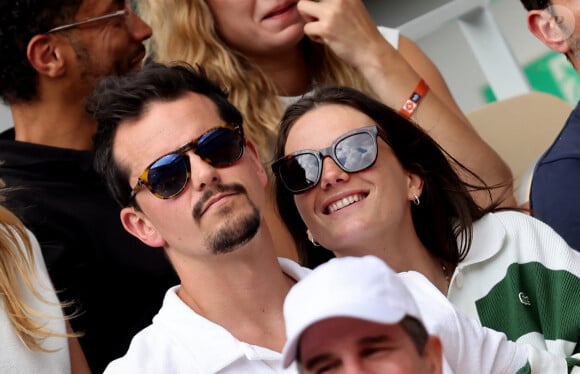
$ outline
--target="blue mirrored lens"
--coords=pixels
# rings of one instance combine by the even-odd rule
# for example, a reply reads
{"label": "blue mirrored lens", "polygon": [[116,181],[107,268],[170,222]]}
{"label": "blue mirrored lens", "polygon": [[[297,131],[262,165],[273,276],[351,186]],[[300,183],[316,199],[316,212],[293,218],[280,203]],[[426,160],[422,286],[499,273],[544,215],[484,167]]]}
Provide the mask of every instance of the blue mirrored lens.
{"label": "blue mirrored lens", "polygon": [[222,167],[231,165],[240,158],[243,152],[243,147],[244,143],[241,134],[235,130],[227,128],[218,128],[208,133],[199,139],[195,152],[198,156],[211,165],[217,167]]}
{"label": "blue mirrored lens", "polygon": [[156,161],[151,167],[148,174],[148,184],[152,192],[153,192],[165,198],[173,196],[181,192],[187,183],[188,179],[189,165],[189,161],[185,155],[177,154],[169,154]]}

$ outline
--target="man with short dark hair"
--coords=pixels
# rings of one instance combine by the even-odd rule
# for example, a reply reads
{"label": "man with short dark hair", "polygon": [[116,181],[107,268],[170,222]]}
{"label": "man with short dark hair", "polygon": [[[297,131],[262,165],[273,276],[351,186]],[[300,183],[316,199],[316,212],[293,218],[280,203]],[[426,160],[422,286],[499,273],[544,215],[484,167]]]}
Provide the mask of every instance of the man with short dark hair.
{"label": "man with short dark hair", "polygon": [[62,300],[73,303],[68,313],[78,310],[79,315],[71,320],[73,329],[84,334],[80,341],[93,373],[101,373],[107,363],[125,352],[133,335],[149,324],[160,305],[165,289],[178,282],[174,272],[162,253],[148,248],[125,232],[119,222],[119,208],[92,169],[92,137],[97,125],[85,112],[85,97],[89,95],[98,79],[111,74],[123,74],[140,68],[144,53],[143,41],[151,36],[151,28],[134,14],[124,0],[36,0],[8,1],[0,1],[0,97],[9,105],[13,116],[14,126],[0,135],[0,178],[6,185],[4,204],[16,213],[38,238],[51,279]]}
{"label": "man with short dark hair", "polygon": [[[532,178],[530,194],[530,207],[533,215],[548,224],[565,239],[572,248],[580,251],[580,201],[577,197],[577,191],[580,184],[580,102],[571,113],[560,133],[553,143],[537,162]],[[527,16],[528,28],[541,42],[554,51],[564,54],[576,71],[580,71],[580,30],[578,26],[580,19],[580,2],[576,0],[520,0],[528,11]]]}
{"label": "man with short dark hair", "polygon": [[95,168],[103,175],[112,194],[122,206],[121,221],[126,230],[151,247],[162,247],[181,280],[181,285],[168,289],[161,309],[151,325],[135,336],[126,355],[110,364],[105,373],[271,373],[280,371],[279,356],[285,339],[283,325],[282,303],[290,287],[308,271],[290,260],[276,257],[272,238],[263,216],[267,175],[261,163],[254,143],[244,137],[241,113],[227,101],[227,95],[201,72],[186,66],[167,67],[153,63],[137,74],[103,80],[87,106],[99,124],[95,137]]}

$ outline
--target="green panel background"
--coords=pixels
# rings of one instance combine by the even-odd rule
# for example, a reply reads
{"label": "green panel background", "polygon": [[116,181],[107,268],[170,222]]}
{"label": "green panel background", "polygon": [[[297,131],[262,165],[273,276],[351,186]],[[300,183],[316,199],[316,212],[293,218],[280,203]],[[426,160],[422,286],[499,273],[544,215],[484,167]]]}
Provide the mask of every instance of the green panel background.
{"label": "green panel background", "polygon": [[[563,99],[575,106],[580,99],[580,77],[568,61],[564,55],[556,52],[550,52],[529,63],[523,67],[524,73],[528,80],[532,89],[536,91],[540,91],[550,93]],[[483,90],[484,98],[486,102],[496,101],[496,98],[489,86],[485,86]]]}

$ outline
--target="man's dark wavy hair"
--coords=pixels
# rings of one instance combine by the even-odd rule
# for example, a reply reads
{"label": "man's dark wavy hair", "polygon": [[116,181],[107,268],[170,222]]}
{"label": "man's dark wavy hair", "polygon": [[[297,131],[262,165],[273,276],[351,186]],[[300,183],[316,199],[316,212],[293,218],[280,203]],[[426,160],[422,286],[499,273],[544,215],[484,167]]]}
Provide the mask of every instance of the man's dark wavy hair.
{"label": "man's dark wavy hair", "polygon": [[52,28],[73,21],[83,0],[0,0],[0,96],[6,105],[22,102],[29,102],[38,98],[37,86],[38,82],[38,75],[27,58],[27,46],[33,36],[44,33]]}
{"label": "man's dark wavy hair", "polygon": [[551,6],[550,0],[521,0],[521,1],[523,5],[528,11],[533,10],[539,10],[546,9],[550,4]]}
{"label": "man's dark wavy hair", "polygon": [[104,78],[99,81],[93,94],[87,100],[87,111],[96,121],[98,125],[97,130],[93,138],[95,150],[94,165],[95,169],[104,179],[110,192],[117,202],[123,207],[132,205],[139,209],[135,201],[130,198],[132,188],[129,184],[129,170],[118,164],[113,157],[113,144],[116,132],[120,124],[125,121],[139,119],[146,111],[149,105],[154,102],[168,102],[176,100],[191,92],[205,96],[214,103],[222,120],[227,123],[239,126],[242,130],[243,117],[237,108],[230,103],[227,98],[227,92],[216,83],[208,78],[202,67],[193,67],[185,63],[179,63],[168,65],[156,63],[149,63],[140,71],[122,76],[113,76]]}

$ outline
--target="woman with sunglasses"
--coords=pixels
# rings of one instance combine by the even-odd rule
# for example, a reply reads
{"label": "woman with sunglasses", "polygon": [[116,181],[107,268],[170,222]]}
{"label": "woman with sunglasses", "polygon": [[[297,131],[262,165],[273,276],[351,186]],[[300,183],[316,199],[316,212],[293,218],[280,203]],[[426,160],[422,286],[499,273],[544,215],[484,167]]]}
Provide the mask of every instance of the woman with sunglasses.
{"label": "woman with sunglasses", "polygon": [[[278,159],[273,165],[278,206],[281,216],[298,241],[303,261],[312,267],[317,253],[327,248],[338,257],[372,255],[378,256],[398,272],[414,270],[422,273],[464,313],[479,320],[482,325],[504,332],[510,340],[528,343],[541,350],[552,352],[561,358],[552,363],[565,372],[564,356],[570,357],[569,365],[580,362],[580,292],[580,254],[569,247],[561,237],[543,223],[520,212],[478,207],[469,192],[475,187],[462,182],[446,154],[431,137],[416,125],[381,103],[353,89],[342,87],[328,87],[318,91],[288,108],[282,120],[276,155]],[[468,171],[455,161],[455,167]]]}
{"label": "woman with sunglasses", "polygon": [[[269,1],[259,0],[143,0],[138,3],[138,13],[155,30],[148,46],[149,59],[159,62],[185,61],[192,65],[199,64],[205,68],[211,78],[230,90],[229,99],[244,114],[247,136],[257,144],[262,160],[269,168],[279,121],[286,106],[319,84],[337,84],[354,87],[364,92],[371,93],[395,110],[404,109],[415,92],[424,96],[418,110],[405,111],[433,136],[452,155],[477,172],[490,185],[502,183],[505,188],[492,191],[493,199],[499,201],[504,197],[506,206],[515,204],[510,184],[511,172],[502,159],[479,137],[457,105],[437,67],[412,41],[390,28],[377,28],[361,0],[322,0],[318,1],[296,0]],[[489,204],[489,194],[473,192],[477,202],[484,206]],[[269,225],[278,223],[279,219],[273,209],[267,212]],[[466,180],[473,181],[471,174],[461,174]],[[279,239],[283,230],[274,230]]]}

